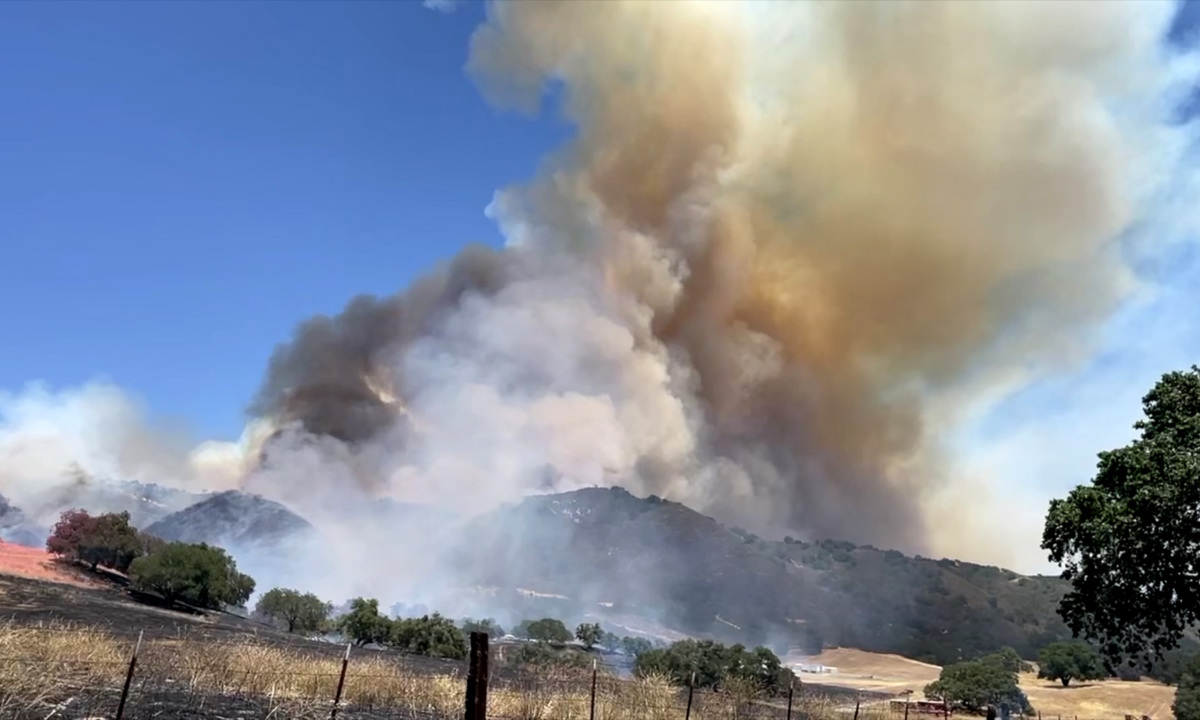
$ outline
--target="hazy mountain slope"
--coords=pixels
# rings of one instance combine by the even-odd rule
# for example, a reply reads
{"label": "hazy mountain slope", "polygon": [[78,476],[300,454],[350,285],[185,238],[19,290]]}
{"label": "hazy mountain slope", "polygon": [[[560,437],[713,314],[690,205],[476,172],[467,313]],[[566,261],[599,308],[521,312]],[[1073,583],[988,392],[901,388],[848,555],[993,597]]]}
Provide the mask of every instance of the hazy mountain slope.
{"label": "hazy mountain slope", "polygon": [[179,512],[174,513],[146,527],[146,532],[167,540],[190,542],[204,542],[230,548],[260,547],[286,544],[294,541],[299,537],[308,537],[315,534],[315,529],[308,521],[276,502],[257,496],[231,490],[214,495]]}
{"label": "hazy mountain slope", "polygon": [[1029,657],[1045,642],[1069,635],[1054,610],[1067,585],[1054,577],[1023,577],[1009,571],[950,560],[937,561],[833,541],[818,543],[768,541],[723,525],[684,506],[655,498],[639,499],[620,489],[594,489],[531,498],[476,521],[472,549],[459,561],[483,583],[503,587],[519,587],[565,597],[588,612],[641,614],[684,631],[751,643],[768,642],[774,645],[840,644],[944,663],[1011,645]]}

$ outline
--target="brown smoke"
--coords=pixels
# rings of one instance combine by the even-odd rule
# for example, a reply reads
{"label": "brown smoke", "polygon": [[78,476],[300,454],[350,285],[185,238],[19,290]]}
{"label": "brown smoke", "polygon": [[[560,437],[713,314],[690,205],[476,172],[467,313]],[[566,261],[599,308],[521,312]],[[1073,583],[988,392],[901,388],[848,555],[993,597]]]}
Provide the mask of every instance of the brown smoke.
{"label": "brown smoke", "polygon": [[310,320],[275,356],[254,412],[356,444],[382,443],[381,486],[402,494],[409,484],[474,495],[472,481],[503,487],[496,497],[543,488],[547,466],[567,483],[614,482],[677,499],[746,525],[921,550],[927,543],[921,502],[945,475],[930,409],[961,406],[990,377],[1038,367],[1074,352],[1121,298],[1127,276],[1113,242],[1135,217],[1131,161],[1137,140],[1121,122],[1149,123],[1156,24],[1116,4],[867,3],[551,2],[496,3],[472,41],[469,70],[495,104],[535,110],[548,83],[559,82],[579,136],[546,164],[534,184],[501,192],[493,207],[511,242],[499,253],[473,249],[392,299],[357,299],[338,317]]}

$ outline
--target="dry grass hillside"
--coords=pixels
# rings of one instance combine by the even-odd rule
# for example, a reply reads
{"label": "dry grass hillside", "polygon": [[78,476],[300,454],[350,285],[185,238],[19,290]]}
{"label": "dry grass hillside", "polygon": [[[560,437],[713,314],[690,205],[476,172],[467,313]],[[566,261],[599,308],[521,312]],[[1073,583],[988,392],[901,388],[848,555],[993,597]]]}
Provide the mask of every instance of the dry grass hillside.
{"label": "dry grass hillside", "polygon": [[[1022,674],[1020,684],[1035,708],[1046,718],[1068,717],[1081,720],[1124,720],[1125,715],[1147,715],[1156,720],[1170,720],[1175,688],[1148,679],[1138,682],[1112,680],[1077,684],[1064,688],[1057,682],[1036,679],[1036,674]],[[813,682],[868,691],[900,693],[911,689],[918,698],[925,685],[937,679],[941,667],[894,655],[880,654],[845,648],[834,648],[815,656],[789,657],[788,662],[818,664],[836,668],[838,672],[831,674],[800,673],[802,681]]]}

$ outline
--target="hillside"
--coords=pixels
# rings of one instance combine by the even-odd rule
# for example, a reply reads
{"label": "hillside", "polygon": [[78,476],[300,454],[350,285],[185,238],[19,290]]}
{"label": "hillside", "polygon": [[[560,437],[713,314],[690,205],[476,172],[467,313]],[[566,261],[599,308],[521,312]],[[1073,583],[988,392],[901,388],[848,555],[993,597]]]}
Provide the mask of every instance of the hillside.
{"label": "hillside", "polygon": [[658,620],[681,631],[749,643],[768,643],[780,649],[840,645],[897,654],[939,664],[980,655],[1007,645],[1030,657],[1044,644],[1069,634],[1054,610],[1067,585],[1054,577],[1024,577],[1010,571],[951,560],[930,560],[843,542],[770,541],[723,525],[680,504],[653,498],[639,499],[621,489],[593,489],[535,497],[480,519],[475,526],[474,552],[458,560],[484,585],[525,588],[600,616],[635,615]]}
{"label": "hillside", "polygon": [[231,490],[217,494],[177,512],[167,516],[145,528],[146,532],[166,540],[189,542],[203,542],[229,548],[266,547],[285,544],[294,540],[299,535],[307,536],[316,533],[311,524],[282,505],[258,496]]}

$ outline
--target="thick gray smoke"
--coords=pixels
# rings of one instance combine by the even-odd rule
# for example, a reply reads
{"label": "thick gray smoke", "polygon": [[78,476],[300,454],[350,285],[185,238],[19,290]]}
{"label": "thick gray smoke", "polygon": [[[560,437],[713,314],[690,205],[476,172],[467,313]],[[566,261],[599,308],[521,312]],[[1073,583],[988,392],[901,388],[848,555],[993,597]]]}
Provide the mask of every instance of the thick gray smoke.
{"label": "thick gray smoke", "polygon": [[549,84],[560,84],[578,137],[548,160],[533,183],[499,192],[490,209],[510,241],[501,252],[472,248],[395,297],[354,299],[340,316],[309,319],[275,354],[253,412],[281,429],[267,446],[267,469],[249,477],[248,487],[322,505],[352,491],[480,509],[533,492],[612,484],[667,497],[745,526],[922,550],[930,544],[926,501],[951,479],[939,439],[961,411],[1014,377],[1028,379],[1086,354],[1093,332],[1132,286],[1118,240],[1138,221],[1180,152],[1180,138],[1165,123],[1165,101],[1179,75],[1159,46],[1171,7],[1112,3],[875,3],[539,2],[495,3],[472,41],[468,72],[497,106],[536,111]]}

